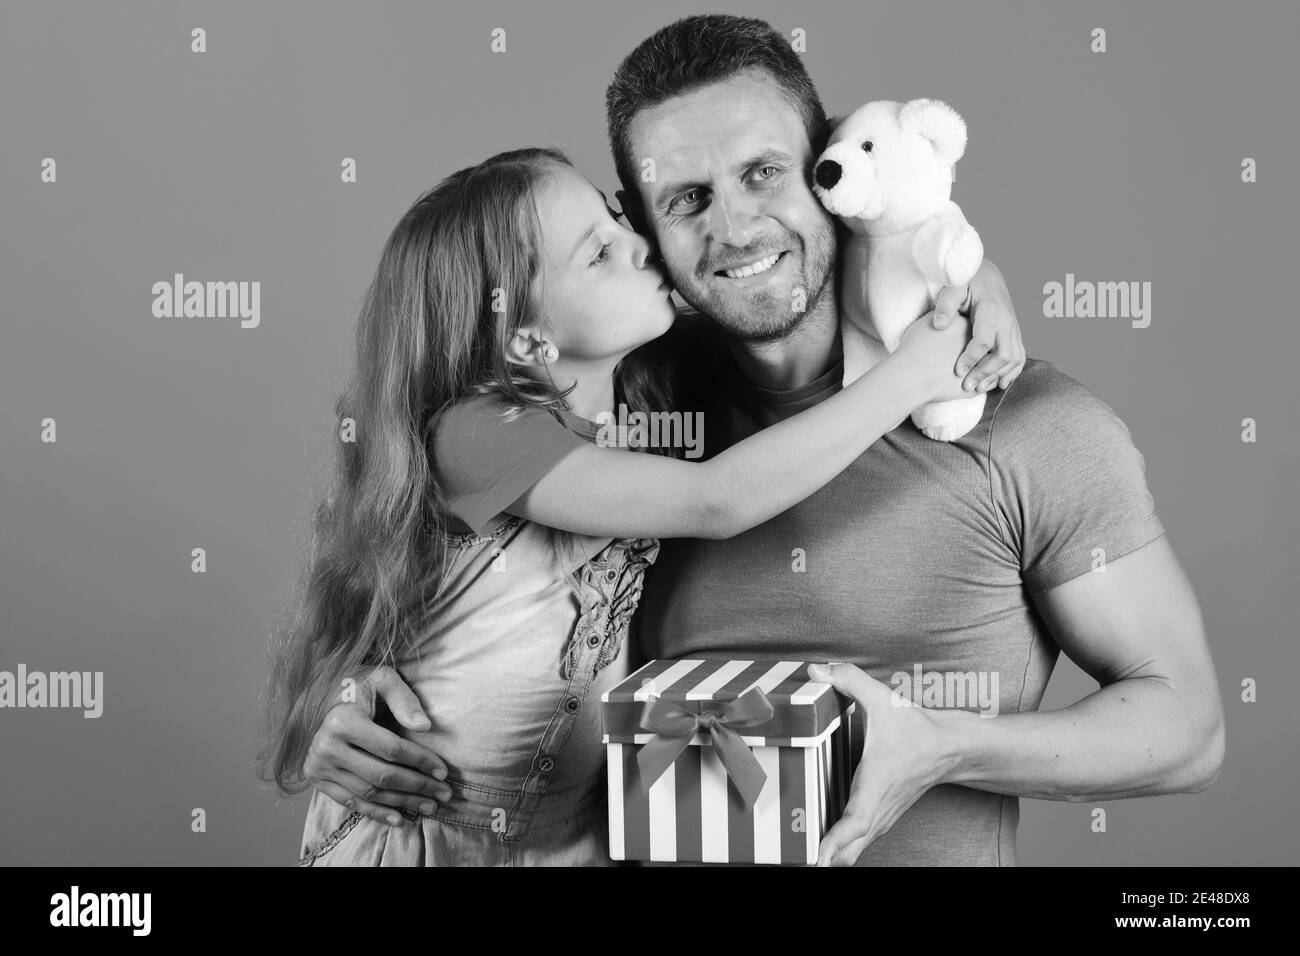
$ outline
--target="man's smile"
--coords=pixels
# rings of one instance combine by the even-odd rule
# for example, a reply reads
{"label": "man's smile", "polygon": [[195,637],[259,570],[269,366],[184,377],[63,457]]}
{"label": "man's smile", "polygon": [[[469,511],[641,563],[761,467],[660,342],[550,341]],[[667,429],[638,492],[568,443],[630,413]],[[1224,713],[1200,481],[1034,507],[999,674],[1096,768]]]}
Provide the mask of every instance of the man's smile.
{"label": "man's smile", "polygon": [[783,251],[779,253],[772,254],[737,265],[733,267],[716,271],[714,275],[734,280],[744,279],[767,272],[774,267],[787,256],[788,251]]}

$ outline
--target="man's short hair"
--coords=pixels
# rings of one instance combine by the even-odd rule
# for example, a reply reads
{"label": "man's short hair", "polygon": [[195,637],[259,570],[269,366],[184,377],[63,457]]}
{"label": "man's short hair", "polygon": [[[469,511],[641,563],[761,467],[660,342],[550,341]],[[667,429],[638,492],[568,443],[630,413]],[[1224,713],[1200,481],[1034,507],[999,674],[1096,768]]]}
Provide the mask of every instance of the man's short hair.
{"label": "man's short hair", "polygon": [[824,108],[800,57],[793,50],[788,40],[763,20],[728,15],[712,14],[689,16],[664,27],[638,45],[620,64],[606,92],[608,133],[620,182],[629,202],[639,203],[637,165],[632,153],[629,132],[633,118],[640,111],[712,83],[724,81],[744,71],[758,69],[768,73],[800,116],[815,154],[823,148],[829,132]]}

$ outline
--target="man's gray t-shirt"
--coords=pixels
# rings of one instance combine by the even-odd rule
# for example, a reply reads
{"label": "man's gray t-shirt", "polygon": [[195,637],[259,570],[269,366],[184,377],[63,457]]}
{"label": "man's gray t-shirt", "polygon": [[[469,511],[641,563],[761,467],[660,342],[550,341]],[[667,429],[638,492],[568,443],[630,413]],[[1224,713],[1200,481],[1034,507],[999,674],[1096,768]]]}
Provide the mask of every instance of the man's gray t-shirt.
{"label": "man's gray t-shirt", "polygon": [[[1126,427],[1108,406],[1049,362],[1030,360],[1011,388],[989,392],[983,417],[976,429],[954,443],[932,442],[907,421],[881,439],[824,489],[759,527],[726,541],[666,540],[646,582],[638,628],[642,658],[771,658],[849,662],[927,706],[937,702],[924,688],[976,689],[981,678],[1002,714],[1037,709],[1060,650],[1033,605],[1032,596],[1138,549],[1164,534],[1145,481],[1145,464]],[[1018,798],[954,785],[933,787],[863,854],[858,865],[1014,865]],[[731,367],[717,403],[705,413],[707,455],[826,398],[840,388],[841,365],[805,386],[784,392],[757,388]],[[965,710],[981,710],[978,699],[967,699]],[[862,741],[860,707],[856,737]]]}

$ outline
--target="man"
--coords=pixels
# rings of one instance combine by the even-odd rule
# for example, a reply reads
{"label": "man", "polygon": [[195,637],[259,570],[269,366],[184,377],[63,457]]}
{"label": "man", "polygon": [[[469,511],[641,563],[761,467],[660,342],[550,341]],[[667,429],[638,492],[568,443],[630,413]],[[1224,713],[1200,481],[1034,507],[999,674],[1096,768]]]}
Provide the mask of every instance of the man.
{"label": "man", "polygon": [[[760,527],[728,541],[666,541],[643,594],[638,644],[644,657],[698,656],[840,661],[823,676],[858,701],[858,737],[866,741],[847,813],[823,842],[822,863],[1004,865],[1013,864],[1019,796],[1078,801],[1204,790],[1217,776],[1224,748],[1221,703],[1195,597],[1167,541],[1146,487],[1143,459],[1112,410],[1048,363],[1030,362],[1018,379],[1014,347],[983,357],[969,381],[989,395],[981,425],[954,443],[933,442],[904,422],[819,493]],[[607,94],[609,129],[629,220],[655,243],[677,290],[725,340],[728,354],[707,375],[721,387],[705,398],[708,454],[824,399],[840,388],[835,224],[810,191],[810,170],[828,132],[824,112],[798,56],[762,21],[707,15],[676,22],[643,42],[620,66]],[[1060,711],[1036,713],[1057,655],[1062,650],[1100,683],[1100,690]],[[1005,302],[1005,290],[991,265],[971,285],[977,340],[982,305]],[[363,705],[335,719],[334,733],[355,743],[372,733]],[[395,675],[380,671],[371,684],[398,714],[412,705]],[[371,786],[358,803],[400,805],[401,796]],[[411,774],[385,772],[389,790],[417,789]],[[425,756],[390,750],[395,759],[428,770],[438,765]],[[972,366],[987,350],[976,345],[962,361]],[[308,779],[330,776],[318,759]]]}

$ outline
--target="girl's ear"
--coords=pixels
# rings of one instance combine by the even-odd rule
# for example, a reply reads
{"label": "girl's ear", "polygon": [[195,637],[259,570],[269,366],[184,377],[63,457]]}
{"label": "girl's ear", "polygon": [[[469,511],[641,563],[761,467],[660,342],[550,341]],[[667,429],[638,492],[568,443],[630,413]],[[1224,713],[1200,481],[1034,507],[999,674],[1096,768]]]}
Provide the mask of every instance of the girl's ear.
{"label": "girl's ear", "polygon": [[515,364],[530,366],[542,366],[553,362],[558,356],[558,350],[542,338],[540,331],[536,326],[521,326],[514,334],[507,345],[506,352],[506,359]]}

